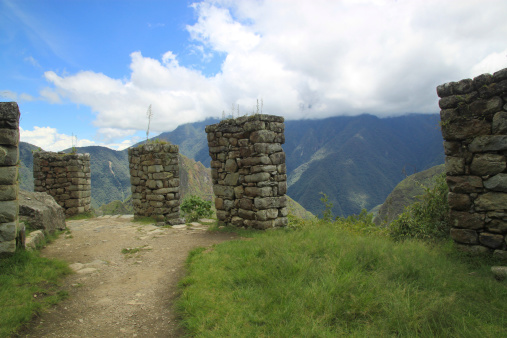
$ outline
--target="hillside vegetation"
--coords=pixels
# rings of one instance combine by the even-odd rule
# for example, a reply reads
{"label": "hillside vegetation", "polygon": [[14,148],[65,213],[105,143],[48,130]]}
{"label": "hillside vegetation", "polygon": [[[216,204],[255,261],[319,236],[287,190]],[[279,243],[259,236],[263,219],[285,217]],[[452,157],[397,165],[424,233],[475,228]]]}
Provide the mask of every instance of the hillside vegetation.
{"label": "hillside vegetation", "polygon": [[424,194],[425,189],[431,188],[435,186],[437,179],[445,170],[445,166],[443,164],[409,176],[398,184],[389,195],[381,206],[379,206],[378,212],[373,221],[378,225],[386,225],[390,223],[402,213],[406,207],[417,201],[420,196]]}

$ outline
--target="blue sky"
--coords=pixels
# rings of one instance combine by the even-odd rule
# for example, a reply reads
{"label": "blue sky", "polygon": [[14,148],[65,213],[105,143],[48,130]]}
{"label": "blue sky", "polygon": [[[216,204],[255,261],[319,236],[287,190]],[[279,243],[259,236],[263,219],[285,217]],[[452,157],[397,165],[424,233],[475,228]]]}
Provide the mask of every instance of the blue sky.
{"label": "blue sky", "polygon": [[438,109],[435,87],[440,84],[507,68],[507,1],[367,0],[336,0],[208,1],[44,0],[0,0],[0,101],[18,101],[21,112],[21,140],[40,146],[46,150],[61,150],[71,146],[74,134],[80,146],[101,145],[120,150],[144,138],[147,125],[146,110],[152,104],[153,116],[151,136],[174,129],[181,124],[231,114],[232,107],[242,115],[256,111],[256,101],[263,99],[263,113],[281,115],[288,119],[315,118],[366,113],[389,116],[411,113],[437,113]]}

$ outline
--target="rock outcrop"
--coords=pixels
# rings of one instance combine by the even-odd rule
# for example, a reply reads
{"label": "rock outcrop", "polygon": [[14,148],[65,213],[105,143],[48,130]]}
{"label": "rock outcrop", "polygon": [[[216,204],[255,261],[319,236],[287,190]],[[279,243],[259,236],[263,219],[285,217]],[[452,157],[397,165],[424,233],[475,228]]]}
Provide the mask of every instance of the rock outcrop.
{"label": "rock outcrop", "polygon": [[42,192],[31,192],[20,190],[19,193],[19,218],[21,222],[24,222],[27,227],[32,230],[40,230],[51,233],[57,230],[62,230],[66,228],[65,217],[65,210],[55,201],[53,197],[46,193]]}

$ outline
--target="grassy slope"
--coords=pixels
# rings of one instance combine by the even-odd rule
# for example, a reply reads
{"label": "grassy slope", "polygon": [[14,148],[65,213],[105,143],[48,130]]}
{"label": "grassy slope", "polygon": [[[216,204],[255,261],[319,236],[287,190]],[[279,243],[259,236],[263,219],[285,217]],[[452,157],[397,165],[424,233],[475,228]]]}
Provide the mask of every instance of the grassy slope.
{"label": "grassy slope", "polygon": [[308,226],[296,231],[274,231],[258,233],[249,241],[238,240],[218,245],[211,250],[198,249],[190,255],[188,265],[189,275],[181,281],[182,293],[178,306],[184,324],[190,335],[199,337],[250,336],[296,337],[377,336],[431,336],[488,337],[507,335],[507,292],[507,282],[497,282],[491,275],[487,262],[471,261],[454,253],[449,245],[430,245],[415,241],[396,243],[384,236],[355,234],[345,230],[346,225],[341,226],[320,223],[316,226]]}

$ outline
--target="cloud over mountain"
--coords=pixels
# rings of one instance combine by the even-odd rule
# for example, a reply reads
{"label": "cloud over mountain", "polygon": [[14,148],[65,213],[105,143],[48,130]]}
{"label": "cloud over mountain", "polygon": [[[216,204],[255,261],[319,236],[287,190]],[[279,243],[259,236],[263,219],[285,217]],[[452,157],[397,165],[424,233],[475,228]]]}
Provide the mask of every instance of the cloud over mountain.
{"label": "cloud over mountain", "polygon": [[337,115],[357,115],[365,112],[379,116],[396,115],[412,112],[433,113],[438,111],[435,87],[439,84],[507,67],[507,48],[505,44],[507,3],[503,1],[395,1],[390,0],[366,1],[213,1],[192,4],[197,18],[195,23],[187,26],[191,46],[205,58],[215,54],[224,56],[219,73],[207,74],[181,62],[171,50],[157,58],[143,56],[141,51],[132,51],[129,76],[116,78],[86,69],[73,75],[47,71],[44,76],[52,88],[50,94],[46,88],[43,95],[57,102],[57,98],[65,98],[73,102],[91,107],[96,114],[95,125],[100,131],[123,130],[144,130],[147,121],[144,113],[150,103],[154,113],[152,130],[160,132],[171,130],[181,124],[221,116],[223,110],[229,115],[232,105],[240,107],[240,114],[256,111],[256,100],[262,98],[265,112],[284,116],[289,119],[319,118]]}

